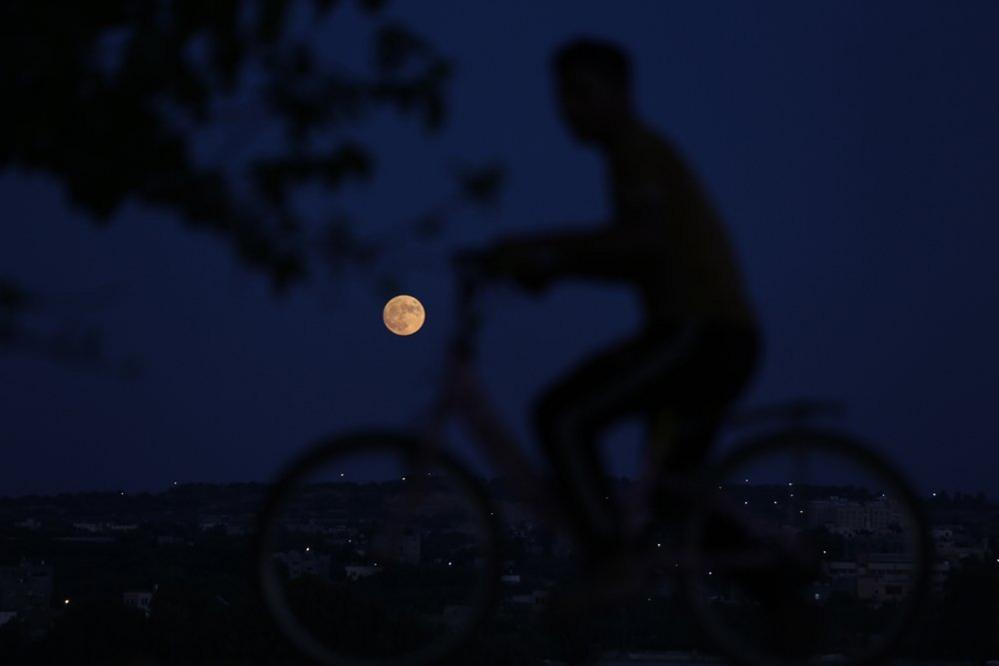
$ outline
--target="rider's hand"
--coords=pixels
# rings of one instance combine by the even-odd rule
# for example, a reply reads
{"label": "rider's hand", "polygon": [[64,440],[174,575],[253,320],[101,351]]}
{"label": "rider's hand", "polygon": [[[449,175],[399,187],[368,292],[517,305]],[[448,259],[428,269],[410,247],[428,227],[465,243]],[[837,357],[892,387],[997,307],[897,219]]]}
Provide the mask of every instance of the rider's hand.
{"label": "rider's hand", "polygon": [[508,275],[517,282],[520,287],[529,292],[538,293],[547,288],[555,276],[553,259],[550,250],[533,243],[529,243],[521,245],[514,244],[501,249],[501,253],[506,253],[505,261]]}
{"label": "rider's hand", "polygon": [[537,263],[525,262],[517,267],[516,271],[512,273],[512,277],[523,290],[533,293],[539,293],[545,290],[549,285],[553,276],[542,266]]}
{"label": "rider's hand", "polygon": [[471,268],[490,278],[499,278],[508,277],[514,280],[527,291],[538,292],[547,287],[553,276],[545,263],[541,254],[529,246],[513,243],[502,243],[486,250],[460,252],[455,258],[456,265]]}

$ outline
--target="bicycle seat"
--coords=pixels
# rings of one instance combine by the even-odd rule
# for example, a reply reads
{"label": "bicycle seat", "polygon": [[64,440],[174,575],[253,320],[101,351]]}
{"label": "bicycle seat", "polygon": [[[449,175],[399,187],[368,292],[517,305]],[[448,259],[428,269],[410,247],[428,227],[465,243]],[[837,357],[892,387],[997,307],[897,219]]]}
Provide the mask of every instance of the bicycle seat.
{"label": "bicycle seat", "polygon": [[735,413],[728,418],[730,424],[738,426],[757,425],[761,423],[775,422],[792,422],[796,423],[817,418],[842,416],[846,410],[845,403],[833,400],[807,399],[801,399],[786,402],[769,404],[758,406]]}

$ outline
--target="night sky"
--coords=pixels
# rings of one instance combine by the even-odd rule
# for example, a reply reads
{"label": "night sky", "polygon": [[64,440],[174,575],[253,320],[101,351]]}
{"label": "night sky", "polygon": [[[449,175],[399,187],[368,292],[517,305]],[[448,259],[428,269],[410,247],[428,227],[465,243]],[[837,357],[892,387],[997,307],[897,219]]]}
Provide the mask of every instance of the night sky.
{"label": "night sky", "polygon": [[[105,306],[84,316],[105,328],[109,356],[141,356],[146,371],[136,381],[26,355],[0,355],[0,493],[162,488],[172,481],[265,481],[293,454],[322,434],[363,425],[406,425],[432,397],[452,316],[448,252],[506,234],[601,220],[607,210],[598,155],[573,143],[557,120],[550,85],[548,54],[564,40],[579,33],[610,38],[630,47],[636,62],[639,107],[649,123],[674,139],[699,172],[731,229],[764,325],[768,352],[746,405],[805,395],[846,400],[846,425],[890,454],[924,489],[994,490],[999,458],[999,352],[999,261],[999,2],[628,2],[393,2],[387,10],[455,59],[448,125],[435,137],[392,113],[380,114],[356,133],[377,148],[379,171],[371,185],[353,185],[335,199],[375,234],[449,195],[455,163],[499,159],[511,175],[500,207],[494,214],[463,214],[441,241],[397,251],[404,291],[420,297],[428,311],[427,326],[412,338],[395,338],[381,326],[382,299],[366,280],[331,280],[322,270],[283,297],[274,297],[266,278],[241,266],[223,241],[186,231],[172,215],[134,205],[124,205],[107,229],[96,228],[68,202],[57,182],[42,174],[0,174],[0,268],[48,295],[89,293],[108,284]],[[526,410],[530,396],[589,350],[630,333],[639,322],[635,297],[617,286],[563,284],[537,300],[503,289],[488,296],[481,368],[503,411],[527,438]],[[345,10],[330,27],[327,49],[347,65],[364,61],[353,12]],[[610,437],[614,470],[626,472],[634,459],[634,424]],[[301,205],[322,207],[328,201],[316,193]],[[220,148],[207,136],[204,150]]]}

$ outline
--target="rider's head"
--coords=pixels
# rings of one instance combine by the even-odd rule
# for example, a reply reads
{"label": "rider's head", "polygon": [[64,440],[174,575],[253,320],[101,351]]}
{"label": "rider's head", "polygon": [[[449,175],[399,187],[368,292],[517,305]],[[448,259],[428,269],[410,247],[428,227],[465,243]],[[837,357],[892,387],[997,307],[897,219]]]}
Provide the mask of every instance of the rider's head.
{"label": "rider's head", "polygon": [[621,48],[609,42],[591,39],[576,39],[562,46],[553,56],[553,65],[557,91],[562,117],[574,135],[581,140],[592,142],[604,142],[625,122],[631,119],[632,111],[631,88],[631,66],[627,55]]}

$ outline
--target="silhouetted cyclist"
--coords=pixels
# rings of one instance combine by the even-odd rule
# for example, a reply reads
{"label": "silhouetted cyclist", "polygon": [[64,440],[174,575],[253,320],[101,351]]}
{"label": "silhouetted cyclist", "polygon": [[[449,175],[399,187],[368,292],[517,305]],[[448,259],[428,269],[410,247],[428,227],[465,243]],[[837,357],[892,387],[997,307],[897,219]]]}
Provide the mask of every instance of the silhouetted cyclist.
{"label": "silhouetted cyclist", "polygon": [[600,557],[617,541],[619,519],[599,455],[598,438],[611,423],[638,413],[662,426],[662,414],[670,414],[669,444],[664,463],[680,473],[702,463],[723,414],[751,377],[758,355],[757,323],[723,225],[697,180],[675,149],[641,122],[633,106],[629,58],[619,47],[602,41],[580,39],[563,46],[552,59],[562,118],[576,138],[599,149],[607,161],[614,218],[601,228],[509,239],[475,255],[489,274],[516,278],[526,289],[539,290],[558,277],[628,281],[640,291],[645,313],[644,328],[635,336],[589,358],[549,389],[537,403],[535,417],[537,431],[573,514],[572,519],[591,556]]}

